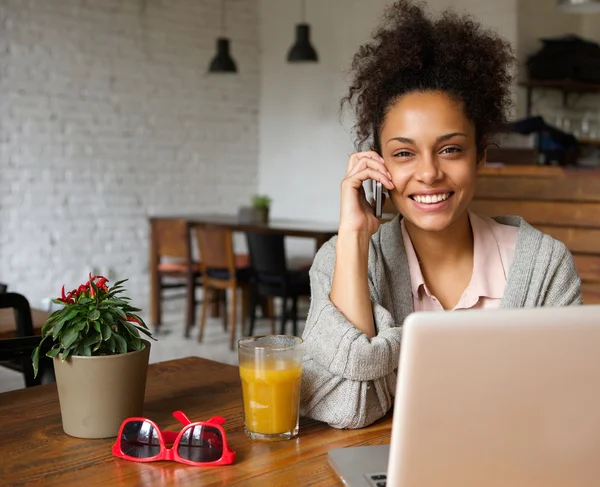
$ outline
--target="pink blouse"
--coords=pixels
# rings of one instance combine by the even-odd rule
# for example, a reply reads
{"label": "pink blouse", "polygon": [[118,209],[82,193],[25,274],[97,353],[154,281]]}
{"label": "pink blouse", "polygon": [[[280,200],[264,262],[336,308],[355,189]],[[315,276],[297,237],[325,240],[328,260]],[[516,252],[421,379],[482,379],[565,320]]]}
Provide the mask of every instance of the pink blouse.
{"label": "pink blouse", "polygon": [[[469,216],[474,239],[473,273],[470,281],[454,309],[498,308],[502,298],[508,274],[514,255],[518,232],[518,228],[501,224],[488,217],[483,217],[469,212]],[[442,306],[436,297],[431,294],[424,280],[416,254],[403,219],[401,229],[409,265],[414,307],[414,311],[422,311],[443,310]]]}

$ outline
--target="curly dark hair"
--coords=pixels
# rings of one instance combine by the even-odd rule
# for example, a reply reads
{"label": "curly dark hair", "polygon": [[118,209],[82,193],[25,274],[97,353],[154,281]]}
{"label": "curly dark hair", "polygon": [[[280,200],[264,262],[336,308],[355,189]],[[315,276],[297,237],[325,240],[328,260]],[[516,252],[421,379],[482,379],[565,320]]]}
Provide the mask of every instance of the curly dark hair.
{"label": "curly dark hair", "polygon": [[474,123],[478,153],[482,153],[485,148],[487,137],[505,123],[508,110],[512,103],[510,88],[513,79],[512,70],[515,59],[510,44],[496,33],[483,29],[479,23],[469,16],[446,11],[436,20],[427,17],[423,5],[407,0],[399,0],[386,9],[382,25],[374,32],[372,40],[360,47],[353,59],[351,71],[352,78],[348,95],[342,99],[342,108],[347,103],[355,110],[357,118],[355,128],[357,149],[361,150],[369,140],[376,150],[380,152],[379,132],[388,109],[404,94],[417,91],[439,91],[447,94],[461,103],[468,118]]}

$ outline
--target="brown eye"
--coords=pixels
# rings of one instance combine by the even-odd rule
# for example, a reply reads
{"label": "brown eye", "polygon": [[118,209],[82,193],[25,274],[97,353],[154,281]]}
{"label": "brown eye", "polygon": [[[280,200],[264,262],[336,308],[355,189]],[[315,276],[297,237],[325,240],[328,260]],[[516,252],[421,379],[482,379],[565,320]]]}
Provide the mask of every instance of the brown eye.
{"label": "brown eye", "polygon": [[461,152],[461,149],[458,147],[452,146],[454,147],[448,147],[442,150],[441,153],[444,154],[448,154],[457,153]]}

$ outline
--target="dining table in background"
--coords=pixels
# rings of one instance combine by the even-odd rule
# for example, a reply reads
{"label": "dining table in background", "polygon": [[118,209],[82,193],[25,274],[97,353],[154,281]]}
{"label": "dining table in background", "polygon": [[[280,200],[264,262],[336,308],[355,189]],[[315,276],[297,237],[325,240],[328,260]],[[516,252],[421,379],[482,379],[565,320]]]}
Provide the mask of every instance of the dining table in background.
{"label": "dining table in background", "polygon": [[217,414],[228,419],[224,426],[228,443],[237,455],[236,461],[230,466],[194,467],[172,462],[137,463],[113,457],[110,449],[115,439],[79,439],[67,436],[62,430],[56,383],[0,394],[0,451],[3,457],[0,463],[0,485],[14,486],[37,485],[64,487],[73,486],[168,486],[172,485],[233,486],[262,485],[272,487],[287,485],[331,486],[342,485],[328,464],[327,451],[332,448],[390,443],[391,413],[373,425],[359,430],[338,430],[315,420],[301,419],[299,436],[291,440],[276,442],[252,441],[244,432],[242,393],[238,367],[194,357],[149,365],[146,390],[144,416],[153,420],[164,430],[178,431],[183,427],[172,416],[173,411],[182,410],[194,421],[204,421]]}
{"label": "dining table in background", "polygon": [[297,237],[314,239],[316,243],[316,250],[318,250],[323,244],[337,233],[338,227],[337,223],[327,223],[312,221],[277,219],[271,219],[266,223],[250,223],[240,221],[237,215],[210,213],[200,214],[162,215],[156,215],[151,217],[151,219],[184,219],[192,225],[210,224],[216,226],[224,227],[235,232],[258,232],[283,235],[287,237]]}
{"label": "dining table in background", "polygon": [[[17,336],[16,331],[16,324],[13,310],[8,308],[4,309],[0,309],[0,339],[12,338]],[[47,311],[39,309],[31,308],[32,317],[34,330],[37,335],[41,333],[41,329],[44,324],[51,313]]]}

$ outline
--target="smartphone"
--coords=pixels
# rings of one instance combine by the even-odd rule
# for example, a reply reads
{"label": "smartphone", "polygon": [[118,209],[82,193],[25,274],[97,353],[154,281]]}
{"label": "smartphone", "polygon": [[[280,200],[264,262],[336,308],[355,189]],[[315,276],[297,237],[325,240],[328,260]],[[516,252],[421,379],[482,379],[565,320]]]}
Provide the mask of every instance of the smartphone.
{"label": "smartphone", "polygon": [[383,202],[383,190],[382,183],[378,181],[373,180],[373,196],[374,200],[373,207],[374,215],[378,218],[382,218]]}

